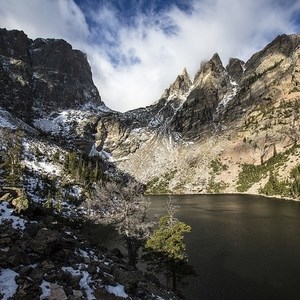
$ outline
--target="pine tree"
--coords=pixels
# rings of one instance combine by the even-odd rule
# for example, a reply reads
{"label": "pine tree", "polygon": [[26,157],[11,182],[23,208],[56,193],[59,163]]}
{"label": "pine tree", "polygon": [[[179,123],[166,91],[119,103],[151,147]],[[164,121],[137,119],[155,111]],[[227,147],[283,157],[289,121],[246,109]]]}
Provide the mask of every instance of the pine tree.
{"label": "pine tree", "polygon": [[21,187],[22,183],[21,180],[22,176],[22,172],[23,172],[21,163],[22,157],[23,148],[22,144],[24,132],[20,130],[18,130],[12,133],[8,131],[3,134],[2,138],[6,148],[5,160],[4,164],[4,168],[6,171],[6,185],[11,186],[17,187]]}
{"label": "pine tree", "polygon": [[190,266],[187,263],[187,259],[186,246],[184,242],[184,234],[190,232],[191,232],[191,227],[175,218],[175,208],[169,200],[167,205],[168,215],[164,216],[160,218],[158,227],[147,241],[145,247],[148,252],[144,257],[152,267],[153,270],[164,273],[167,279],[172,278],[172,287],[174,291],[176,291],[180,277],[186,275],[186,271],[189,270],[188,273],[192,274]]}

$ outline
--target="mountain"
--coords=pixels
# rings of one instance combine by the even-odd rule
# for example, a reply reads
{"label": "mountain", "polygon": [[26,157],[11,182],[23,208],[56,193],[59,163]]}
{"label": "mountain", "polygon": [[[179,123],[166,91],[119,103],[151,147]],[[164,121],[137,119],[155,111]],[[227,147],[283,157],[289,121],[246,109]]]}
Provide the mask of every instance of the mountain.
{"label": "mountain", "polygon": [[[253,55],[246,63],[236,58],[230,59],[228,65],[224,67],[218,54],[214,54],[210,60],[202,63],[194,79],[190,79],[185,69],[156,103],[148,107],[131,111],[124,114],[114,113],[100,120],[97,127],[96,144],[111,154],[117,166],[148,185],[148,192],[153,193],[243,192],[274,194],[283,194],[290,197],[298,197],[293,190],[297,180],[293,175],[298,167],[299,114],[300,78],[299,71],[300,35],[281,35],[259,52]],[[276,187],[270,188],[272,176],[276,177],[276,183],[283,187],[276,191]]]}
{"label": "mountain", "polygon": [[[67,153],[70,149],[77,150],[85,155],[92,154],[104,159],[104,165],[110,165],[146,184],[150,193],[246,192],[272,194],[283,194],[287,197],[298,197],[294,189],[298,179],[293,175],[298,166],[299,114],[300,78],[299,55],[300,35],[280,35],[246,62],[232,57],[225,67],[217,53],[208,60],[202,62],[194,78],[190,78],[186,68],[153,105],[121,113],[113,111],[106,107],[93,83],[91,71],[85,55],[62,40],[48,39],[31,40],[21,31],[0,29],[0,98],[2,127],[23,128],[33,136],[41,136]],[[270,188],[270,181],[274,176],[282,189]]]}
{"label": "mountain", "polygon": [[0,49],[1,61],[0,65],[1,93],[1,103],[8,111],[25,120],[32,123],[34,117],[48,115],[49,111],[53,111],[59,109],[76,109],[81,108],[85,105],[94,105],[101,106],[102,102],[97,89],[93,84],[91,70],[86,58],[86,55],[80,51],[72,49],[71,45],[63,40],[49,39],[44,39],[40,38],[33,40],[29,39],[22,31],[1,29],[0,32]]}

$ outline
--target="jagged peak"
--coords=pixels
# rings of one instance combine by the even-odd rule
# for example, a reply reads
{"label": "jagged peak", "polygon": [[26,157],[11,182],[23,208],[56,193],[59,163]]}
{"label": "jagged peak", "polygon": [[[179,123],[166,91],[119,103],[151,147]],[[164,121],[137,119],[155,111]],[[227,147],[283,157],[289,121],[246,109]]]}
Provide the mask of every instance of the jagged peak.
{"label": "jagged peak", "polygon": [[244,71],[244,68],[245,62],[237,58],[230,58],[228,63],[226,67],[226,69],[229,75],[233,80],[238,82],[240,79]]}
{"label": "jagged peak", "polygon": [[182,72],[181,76],[190,78],[186,68],[185,66]]}
{"label": "jagged peak", "polygon": [[211,72],[220,74],[221,73],[225,70],[222,63],[221,59],[218,53],[215,53],[210,60],[206,61],[204,61],[201,63],[199,71],[196,74],[194,78],[194,83],[196,83],[203,75],[204,74]]}
{"label": "jagged peak", "polygon": [[214,53],[214,54],[210,60],[211,61],[219,65],[222,65],[223,67],[221,59],[218,53]]}
{"label": "jagged peak", "polygon": [[299,46],[300,42],[300,34],[292,34],[290,35],[284,34],[280,35],[278,35],[274,40],[265,47],[262,51],[265,51],[271,48],[275,48],[274,47],[283,52],[287,50],[290,50]]}
{"label": "jagged peak", "polygon": [[171,84],[169,88],[165,89],[165,90],[161,98],[167,98],[172,99],[177,97],[178,98],[188,91],[192,83],[192,82],[186,68],[184,68],[181,74],[177,76],[175,81]]}
{"label": "jagged peak", "polygon": [[190,84],[191,84],[191,80],[186,68],[184,68],[181,74],[182,75],[178,75],[174,83],[173,83],[174,85],[176,81],[180,81],[180,83],[184,82]]}

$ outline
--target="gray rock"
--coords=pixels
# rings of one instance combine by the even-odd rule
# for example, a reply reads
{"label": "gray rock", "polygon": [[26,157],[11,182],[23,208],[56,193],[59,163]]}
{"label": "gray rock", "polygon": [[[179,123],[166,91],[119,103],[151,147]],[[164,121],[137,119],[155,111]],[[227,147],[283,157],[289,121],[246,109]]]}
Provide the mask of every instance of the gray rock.
{"label": "gray rock", "polygon": [[62,286],[55,284],[51,284],[50,287],[50,291],[51,289],[50,295],[48,299],[49,300],[67,300],[67,296]]}

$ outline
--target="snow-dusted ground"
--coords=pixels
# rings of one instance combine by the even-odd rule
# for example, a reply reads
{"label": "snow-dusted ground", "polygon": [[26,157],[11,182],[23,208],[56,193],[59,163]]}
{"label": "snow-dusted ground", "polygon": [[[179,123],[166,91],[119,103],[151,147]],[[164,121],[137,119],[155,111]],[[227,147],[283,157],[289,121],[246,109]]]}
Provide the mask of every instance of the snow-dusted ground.
{"label": "snow-dusted ground", "polygon": [[23,230],[25,229],[25,224],[28,222],[22,218],[13,215],[13,209],[11,208],[9,208],[9,203],[5,202],[0,202],[0,224],[1,224],[5,221],[7,221],[12,222],[12,226],[14,229]]}

